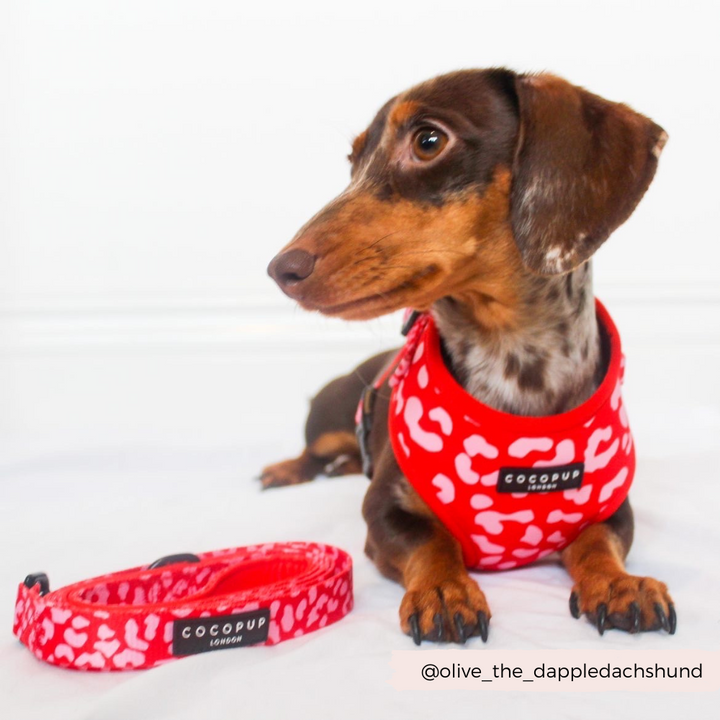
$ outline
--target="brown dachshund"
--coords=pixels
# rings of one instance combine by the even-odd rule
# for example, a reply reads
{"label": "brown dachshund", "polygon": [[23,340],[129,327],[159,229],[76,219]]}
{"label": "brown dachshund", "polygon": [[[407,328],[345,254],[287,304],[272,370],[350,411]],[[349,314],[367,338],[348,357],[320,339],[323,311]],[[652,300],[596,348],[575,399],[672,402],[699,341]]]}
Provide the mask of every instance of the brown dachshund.
{"label": "brown dachshund", "polygon": [[[269,265],[268,272],[284,292],[306,309],[351,320],[364,320],[406,308],[431,313],[441,339],[444,361],[454,378],[475,398],[491,408],[521,416],[545,416],[571,411],[592,396],[602,380],[608,363],[595,313],[590,258],[611,232],[629,217],[650,184],[667,136],[661,127],[624,105],[611,102],[549,74],[519,74],[503,69],[460,71],[427,81],[389,100],[351,146],[351,185],[307,223]],[[465,567],[459,543],[404,478],[388,438],[388,383],[376,392],[368,449],[373,471],[362,511],[369,527],[365,551],[384,575],[401,583],[407,591],[400,607],[401,628],[416,640],[464,642],[472,634],[487,638],[490,610],[484,595]],[[562,560],[574,582],[569,608],[575,617],[585,614],[602,634],[605,629],[676,631],[676,614],[665,584],[651,578],[628,575],[623,564],[633,538],[633,515],[627,498],[609,519],[586,527],[562,552]],[[354,420],[359,398],[393,356],[393,351],[368,360],[349,375],[333,381],[314,398],[306,428],[307,447],[300,457],[265,468],[261,480],[266,488],[309,481],[320,473],[339,475],[360,472],[362,465]]]}

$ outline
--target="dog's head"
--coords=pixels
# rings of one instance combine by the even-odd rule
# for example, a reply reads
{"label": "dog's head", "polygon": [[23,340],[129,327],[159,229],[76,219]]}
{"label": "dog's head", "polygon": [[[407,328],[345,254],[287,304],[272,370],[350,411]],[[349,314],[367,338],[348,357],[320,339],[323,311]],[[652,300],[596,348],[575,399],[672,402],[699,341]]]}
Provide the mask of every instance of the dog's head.
{"label": "dog's head", "polygon": [[460,71],[428,81],[390,100],[351,145],[351,182],[347,189],[312,218],[271,262],[268,271],[284,292],[306,308],[350,319],[368,319],[405,307],[425,309],[442,297],[473,293],[501,304],[510,302],[523,273],[549,275],[566,273],[582,264],[632,212],[651,182],[667,135],[658,125],[624,105],[608,101],[552,75],[518,75],[508,70]]}

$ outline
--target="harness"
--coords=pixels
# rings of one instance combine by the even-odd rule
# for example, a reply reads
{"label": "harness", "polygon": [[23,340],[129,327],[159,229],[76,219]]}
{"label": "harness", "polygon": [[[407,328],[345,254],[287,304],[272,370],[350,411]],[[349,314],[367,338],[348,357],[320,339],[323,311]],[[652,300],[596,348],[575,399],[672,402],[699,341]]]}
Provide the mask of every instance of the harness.
{"label": "harness", "polygon": [[[570,412],[540,417],[519,416],[498,411],[476,400],[459,385],[444,364],[438,330],[430,314],[417,315],[407,327],[407,340],[397,357],[365,393],[358,411],[358,433],[364,458],[368,458],[367,439],[372,423],[372,398],[388,377],[392,390],[388,416],[389,432],[395,458],[411,485],[461,545],[467,567],[499,571],[522,566],[568,546],[586,526],[608,519],[626,499],[635,471],[634,445],[621,395],[624,366],[619,334],[607,310],[596,300],[597,319],[610,353],[608,371],[594,395]],[[372,473],[371,463],[367,459],[365,469]]]}

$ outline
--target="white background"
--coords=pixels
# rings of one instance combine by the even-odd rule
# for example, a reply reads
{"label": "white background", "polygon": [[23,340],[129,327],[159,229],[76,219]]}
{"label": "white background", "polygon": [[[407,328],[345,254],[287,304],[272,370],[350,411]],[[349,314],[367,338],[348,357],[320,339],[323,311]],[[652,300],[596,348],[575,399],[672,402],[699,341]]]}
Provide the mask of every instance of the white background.
{"label": "white background", "polygon": [[[326,379],[396,341],[396,318],[355,325],[307,315],[286,300],[265,274],[266,264],[312,214],[345,187],[349,143],[390,96],[433,75],[459,68],[504,65],[520,71],[550,70],[607,98],[626,102],[663,126],[670,135],[655,181],[634,215],[601,249],[595,263],[596,289],[621,325],[628,359],[627,392],[641,461],[654,468],[675,468],[667,488],[691,484],[688,470],[706,472],[720,431],[720,315],[718,205],[717,8],[710,2],[375,2],[244,3],[240,2],[65,2],[0,2],[0,457],[1,545],[10,552],[0,596],[9,617],[15,582],[31,569],[56,569],[59,583],[140,562],[168,552],[311,534],[321,541],[335,538],[319,515],[311,528],[291,513],[294,504],[260,495],[252,479],[262,465],[300,450],[306,401]],[[361,479],[331,482],[291,491],[294,502],[353,500],[346,517],[359,519],[347,537],[362,564]],[[102,696],[96,683],[84,695],[53,674],[47,703],[71,693],[90,704]],[[278,511],[282,517],[272,537],[258,537],[253,518]],[[694,522],[719,497],[715,494],[684,505],[684,522]],[[33,666],[11,655],[17,686],[27,695]],[[10,707],[31,711],[17,692]],[[658,504],[659,517],[645,516],[650,524],[669,521]],[[129,514],[133,538],[122,532]],[[81,526],[94,529],[91,544]],[[230,507],[234,492],[244,505]]]}

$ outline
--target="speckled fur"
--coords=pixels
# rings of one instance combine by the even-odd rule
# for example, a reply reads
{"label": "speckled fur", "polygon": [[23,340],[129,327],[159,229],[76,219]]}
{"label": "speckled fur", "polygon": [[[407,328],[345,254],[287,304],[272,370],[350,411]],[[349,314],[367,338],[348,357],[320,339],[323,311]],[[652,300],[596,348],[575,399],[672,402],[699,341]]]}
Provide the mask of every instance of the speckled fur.
{"label": "speckled fur", "polygon": [[600,341],[593,302],[591,265],[589,261],[566,276],[534,277],[530,286],[524,290],[522,311],[517,314],[523,319],[516,328],[491,331],[479,325],[465,306],[448,297],[434,304],[433,312],[450,366],[457,380],[476,398],[491,407],[508,413],[538,416],[565,412],[579,405],[591,396],[597,387],[603,371]]}

